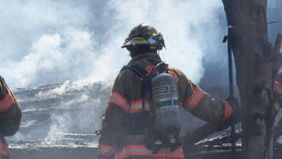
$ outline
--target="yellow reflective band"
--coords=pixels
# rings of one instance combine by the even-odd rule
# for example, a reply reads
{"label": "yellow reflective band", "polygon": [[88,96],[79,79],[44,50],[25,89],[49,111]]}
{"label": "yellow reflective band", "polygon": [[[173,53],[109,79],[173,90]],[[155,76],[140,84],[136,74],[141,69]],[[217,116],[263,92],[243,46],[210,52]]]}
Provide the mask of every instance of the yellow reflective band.
{"label": "yellow reflective band", "polygon": [[148,44],[148,43],[147,39],[146,39],[142,37],[136,37],[132,39],[127,43],[130,44],[135,45],[138,44],[136,45],[144,44]]}

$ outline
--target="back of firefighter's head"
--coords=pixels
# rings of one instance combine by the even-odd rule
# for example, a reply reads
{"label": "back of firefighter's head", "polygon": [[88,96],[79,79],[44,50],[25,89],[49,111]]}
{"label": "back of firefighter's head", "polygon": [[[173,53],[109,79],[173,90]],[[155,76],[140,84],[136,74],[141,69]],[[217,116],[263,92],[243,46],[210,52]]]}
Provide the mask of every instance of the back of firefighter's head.
{"label": "back of firefighter's head", "polygon": [[124,44],[122,47],[122,48],[126,48],[129,50],[131,57],[149,52],[156,52],[164,47],[165,47],[165,43],[162,34],[157,31],[154,27],[142,23],[135,27],[131,30],[128,36],[125,40]]}

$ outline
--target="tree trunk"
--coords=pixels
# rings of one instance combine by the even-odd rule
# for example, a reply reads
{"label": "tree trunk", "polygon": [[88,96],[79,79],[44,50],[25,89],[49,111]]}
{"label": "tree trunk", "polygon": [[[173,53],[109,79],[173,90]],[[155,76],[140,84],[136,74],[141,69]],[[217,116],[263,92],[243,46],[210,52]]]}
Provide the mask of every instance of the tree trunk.
{"label": "tree trunk", "polygon": [[242,141],[243,145],[242,150],[243,159],[273,159],[273,137],[272,133],[273,129],[273,120],[274,116],[272,108],[272,94],[273,72],[273,63],[272,65],[273,50],[271,45],[268,41],[266,16],[267,0],[223,0],[228,24],[230,31],[228,37],[231,43],[234,55],[235,61],[237,80],[237,84],[239,89],[241,104],[243,137]]}

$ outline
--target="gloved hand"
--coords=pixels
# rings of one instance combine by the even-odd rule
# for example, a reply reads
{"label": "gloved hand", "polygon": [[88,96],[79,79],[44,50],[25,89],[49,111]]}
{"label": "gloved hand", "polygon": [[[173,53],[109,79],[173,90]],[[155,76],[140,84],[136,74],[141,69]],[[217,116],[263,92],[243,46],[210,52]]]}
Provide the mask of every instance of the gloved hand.
{"label": "gloved hand", "polygon": [[235,124],[241,121],[240,115],[240,111],[239,102],[235,97],[229,97],[224,101],[226,102],[231,106],[233,111],[230,117],[223,121],[223,122],[216,124],[218,132],[220,130],[223,130],[227,128],[233,123]]}
{"label": "gloved hand", "polygon": [[184,153],[188,153],[192,151],[190,150],[193,149],[194,143],[213,133],[227,129],[232,123],[232,122],[237,123],[240,121],[240,116],[239,101],[235,98],[228,97],[225,101],[226,103],[227,101],[232,108],[233,112],[232,114],[233,118],[228,118],[228,119],[222,122],[212,123],[207,123],[204,125],[198,128],[191,133],[188,133],[184,138],[182,141],[184,143],[182,143],[184,147]]}
{"label": "gloved hand", "polygon": [[225,101],[229,103],[232,107],[233,111],[233,116],[235,116],[239,115],[239,111],[240,113],[239,109],[240,111],[239,106],[239,102],[237,98],[233,97],[228,97]]}

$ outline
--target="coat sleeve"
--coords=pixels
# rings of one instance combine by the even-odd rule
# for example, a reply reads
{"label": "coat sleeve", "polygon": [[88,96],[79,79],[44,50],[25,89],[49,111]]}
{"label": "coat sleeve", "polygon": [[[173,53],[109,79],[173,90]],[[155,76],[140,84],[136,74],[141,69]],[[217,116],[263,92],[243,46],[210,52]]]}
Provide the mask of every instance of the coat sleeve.
{"label": "coat sleeve", "polygon": [[20,107],[15,98],[11,90],[10,90],[2,77],[0,77],[0,127],[1,135],[6,136],[10,136],[16,133],[17,130],[19,129],[21,117],[21,111]]}
{"label": "coat sleeve", "polygon": [[126,76],[125,74],[121,72],[116,79],[111,93],[102,123],[101,136],[99,140],[98,151],[98,155],[100,159],[110,159],[114,158],[115,151],[119,148],[119,143],[123,133],[125,121],[125,113],[126,111],[129,107],[125,89],[127,88],[125,87],[126,81]]}
{"label": "coat sleeve", "polygon": [[233,112],[233,108],[228,102],[224,101],[219,101],[215,99],[212,97],[198,86],[188,79],[187,78],[180,70],[175,70],[176,76],[177,74],[178,84],[179,90],[180,104],[183,108],[190,112],[194,115],[206,121],[215,123],[219,123],[223,122],[227,120],[232,116]]}

